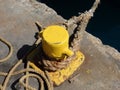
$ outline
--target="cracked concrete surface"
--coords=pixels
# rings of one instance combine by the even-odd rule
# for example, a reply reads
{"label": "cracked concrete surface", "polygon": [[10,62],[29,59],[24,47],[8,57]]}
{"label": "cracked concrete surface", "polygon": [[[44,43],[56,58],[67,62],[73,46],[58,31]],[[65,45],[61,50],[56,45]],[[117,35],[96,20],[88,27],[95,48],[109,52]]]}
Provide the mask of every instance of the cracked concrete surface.
{"label": "cracked concrete surface", "polygon": [[[8,61],[4,63],[0,63],[0,71],[8,71],[10,67],[12,67],[18,60],[18,58],[21,58],[23,53],[33,44],[35,40],[34,36],[37,31],[38,33],[38,30],[35,24],[35,21],[39,21],[43,27],[53,24],[63,23],[65,20],[54,11],[50,8],[48,7],[44,4],[39,2],[35,2],[35,0],[0,0],[0,36],[4,37],[6,39],[12,44],[14,48],[14,52],[12,56]],[[71,79],[71,84],[67,81],[62,84],[58,87],[55,87],[55,90],[120,90],[120,54],[118,51],[111,47],[107,45],[103,45],[101,41],[97,38],[86,32],[85,32],[84,36],[80,44],[81,51],[84,53],[86,58],[84,64],[78,70],[79,74],[75,77]],[[7,90],[15,90],[15,88],[19,87],[15,82],[20,76],[19,74],[18,76],[12,77],[9,83]],[[0,58],[4,57],[6,53],[7,55],[8,50],[0,41]],[[0,84],[3,80],[3,77],[0,77]],[[19,69],[24,68],[22,64],[19,68]],[[35,87],[37,84],[32,83]],[[14,82],[15,85],[11,84]]]}

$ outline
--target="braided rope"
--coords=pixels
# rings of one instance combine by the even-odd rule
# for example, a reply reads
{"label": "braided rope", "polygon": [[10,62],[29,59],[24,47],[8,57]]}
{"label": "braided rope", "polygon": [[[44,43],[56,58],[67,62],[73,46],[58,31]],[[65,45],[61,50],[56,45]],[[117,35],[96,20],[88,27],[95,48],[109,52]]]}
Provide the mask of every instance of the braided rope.
{"label": "braided rope", "polygon": [[9,52],[7,56],[5,58],[1,59],[0,58],[0,63],[3,62],[7,61],[11,56],[13,52],[13,48],[11,44],[12,43],[10,43],[6,40],[4,38],[0,37],[0,41],[4,43],[4,44],[8,46],[9,50]]}
{"label": "braided rope", "polygon": [[[58,61],[58,60],[48,58],[50,59],[47,59],[45,55],[41,54],[43,55],[37,54],[37,56],[38,64],[44,68],[46,70],[51,71],[55,71],[66,68],[70,63],[73,59],[74,57],[75,59],[75,55],[74,55],[70,57],[68,57],[64,59]],[[40,56],[42,56],[42,59],[40,59]],[[43,53],[43,52],[42,51],[42,53]]]}
{"label": "braided rope", "polygon": [[[74,17],[70,19],[65,23],[64,24],[67,29],[70,25],[71,25],[76,23],[77,25],[77,29],[76,27],[77,31],[73,34],[74,36],[74,37],[72,41],[70,47],[71,45],[70,49],[74,52],[78,51],[79,49],[80,51],[80,42],[84,33],[84,32],[86,29],[87,25],[89,21],[93,15],[93,14],[98,6],[98,5],[100,2],[100,0],[95,0],[94,4],[93,5],[89,11],[87,13],[87,11],[83,13],[77,17]],[[38,57],[37,55],[38,63],[43,67],[45,67],[43,68],[49,71],[54,71],[65,68],[71,61],[75,56],[74,54],[72,57],[68,57],[65,59],[57,61],[59,60],[56,60],[48,58],[46,58],[46,56],[44,54],[40,55],[41,51],[43,53],[42,49],[38,55],[39,55]],[[41,25],[37,22],[38,26],[40,25],[41,28]],[[39,56],[42,56],[42,60],[41,57]]]}
{"label": "braided rope", "polygon": [[100,2],[100,0],[96,0],[91,8],[87,13],[87,11],[81,14],[80,16],[72,18],[74,19],[74,23],[75,22],[78,24],[77,29],[78,30],[74,33],[74,37],[72,42],[71,43],[71,47],[73,51],[79,50],[79,45],[84,33],[84,32],[86,29],[88,23],[91,18],[91,16],[92,18],[95,11],[98,6],[98,5]]}
{"label": "braided rope", "polygon": [[[12,68],[8,73],[2,72],[0,72],[0,76],[6,76],[5,81],[4,79],[2,86],[0,83],[0,90],[6,90],[7,86],[9,81],[12,76],[20,74],[25,72],[27,74],[23,76],[22,76],[19,81],[20,84],[23,85],[24,88],[26,88],[26,90],[37,90],[31,86],[30,86],[28,81],[29,77],[33,77],[37,79],[38,79],[39,84],[41,88],[39,89],[42,90],[53,90],[53,84],[51,82],[48,74],[46,70],[43,75],[42,73],[35,71],[35,70],[30,68],[29,65],[29,61],[28,61],[26,69],[23,69],[19,71],[14,72],[18,66],[22,64],[22,62],[25,57],[24,58],[19,60]],[[1,41],[9,47],[9,51],[10,50],[8,55],[3,59],[1,59],[1,62],[7,61],[10,57],[12,55],[13,49],[12,45],[4,39],[0,37],[0,41]],[[38,42],[42,41],[39,39],[35,42],[34,46],[38,44]],[[24,84],[24,80],[26,80],[26,81]],[[30,52],[32,50],[31,48]],[[27,52],[26,56],[28,54]]]}
{"label": "braided rope", "polygon": [[[0,41],[4,43],[4,44],[8,46],[9,50],[9,52],[7,56],[5,58],[1,59],[0,58],[0,63],[7,61],[11,56],[13,52],[13,48],[11,44],[3,38],[1,37],[0,36]],[[0,86],[0,90],[6,90],[3,88],[6,88],[1,85]],[[3,84],[6,85],[6,83]],[[1,72],[0,74],[1,76]],[[2,72],[2,74],[3,74],[3,73]]]}
{"label": "braided rope", "polygon": [[[42,74],[29,67],[29,60],[26,68],[26,69],[21,70],[16,72],[14,72],[16,69],[22,62],[24,58],[20,60],[19,60],[8,73],[0,72],[0,76],[6,76],[6,77],[2,85],[0,85],[0,90],[6,90],[7,86],[8,83],[11,77],[18,74],[26,72],[25,73],[27,74],[23,76],[19,81],[20,84],[23,85],[24,88],[26,88],[26,90],[36,90],[36,89],[30,86],[28,81],[29,77],[33,77],[37,79],[38,79],[39,84],[41,87],[41,89],[39,90],[45,90],[44,85],[43,81],[44,82],[45,82],[47,86],[47,90],[53,90],[53,86],[51,82],[47,73],[47,71],[45,71],[45,75]],[[80,16],[72,18],[73,19],[68,20],[68,22],[66,23],[69,28],[70,23],[71,24],[75,24],[74,23],[78,24],[77,30],[75,34],[74,32],[74,37],[72,42],[71,43],[71,48],[74,52],[78,50],[79,50],[79,44],[82,36],[90,19],[93,15],[93,14],[95,11],[97,7],[100,2],[100,0],[96,0],[93,5],[91,9],[87,12],[81,14]],[[74,58],[75,55],[71,56],[73,57],[68,57],[64,60],[58,60],[60,61],[46,59],[45,57],[39,62],[37,62],[41,65],[43,65],[44,69],[54,71],[64,68],[71,62],[72,58]],[[8,55],[4,58],[0,60],[1,63],[8,60],[11,56],[13,52],[13,48],[11,44],[1,37],[0,36],[0,41],[7,45],[9,49],[9,51]],[[41,42],[41,38],[40,38],[36,41],[35,45],[37,45]],[[41,75],[42,79],[40,77]],[[26,82],[23,81],[25,80]],[[32,72],[34,73],[31,73]],[[42,80],[43,79],[45,80]]]}

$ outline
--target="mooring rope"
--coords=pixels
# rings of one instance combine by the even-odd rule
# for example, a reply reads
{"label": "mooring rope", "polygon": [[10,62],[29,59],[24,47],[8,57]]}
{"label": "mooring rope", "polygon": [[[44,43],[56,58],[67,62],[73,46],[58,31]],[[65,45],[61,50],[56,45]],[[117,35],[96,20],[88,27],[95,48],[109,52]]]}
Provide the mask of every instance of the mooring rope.
{"label": "mooring rope", "polygon": [[[76,31],[77,30],[73,35],[74,35],[74,37],[70,45],[71,46],[70,49],[74,52],[78,51],[79,49],[80,51],[80,42],[84,33],[84,32],[86,29],[87,25],[89,21],[93,15],[95,11],[98,6],[98,5],[100,2],[100,0],[95,0],[94,4],[93,5],[90,10],[86,11],[78,16],[79,17],[74,17],[70,19],[65,23],[62,25],[65,25],[65,27],[69,27],[71,25],[76,23],[77,25]],[[74,58],[75,55],[71,57],[67,57],[64,61],[64,59],[62,60],[58,60],[46,59],[44,55],[40,55],[43,56],[44,56],[42,60],[41,61],[40,59],[38,63],[46,69],[50,71],[54,71],[62,69],[66,67],[71,62],[72,58]],[[42,27],[41,26],[37,21],[38,26]],[[37,56],[38,58],[38,59],[41,57]]]}
{"label": "mooring rope", "polygon": [[[17,75],[22,73],[26,73],[25,75],[20,78],[19,83],[27,90],[36,90],[36,89],[29,85],[28,79],[31,77],[33,77],[37,79],[39,83],[39,85],[42,87],[38,90],[53,90],[53,85],[46,70],[45,69],[44,74],[41,73],[36,71],[33,69],[29,67],[29,60],[27,63],[27,67],[24,69],[19,71],[15,71],[18,66],[22,64],[24,58],[23,56],[23,59],[19,60],[12,68],[8,73],[2,72],[0,72],[0,76],[4,76],[6,77],[2,85],[0,85],[0,90],[6,90],[7,86],[9,81],[12,76]],[[75,32],[74,34],[74,38],[72,42],[71,43],[71,47],[72,45],[71,49],[75,52],[77,50],[79,50],[79,45],[82,34],[83,36],[83,32],[84,32],[89,21],[95,11],[97,7],[100,2],[100,0],[96,0],[93,5],[91,9],[87,12],[81,14],[80,16],[73,18],[73,21],[78,25],[77,30],[76,34]],[[44,68],[52,71],[56,71],[56,70],[64,68],[65,66],[69,64],[72,57],[69,57],[65,60],[58,61],[60,62],[53,60],[55,61],[43,59],[44,60],[39,63],[44,65],[42,66],[46,67]],[[8,55],[4,58],[0,60],[0,63],[7,61],[11,56],[13,52],[13,48],[11,44],[7,41],[1,37],[0,36],[0,41],[4,43],[4,44],[8,46],[9,50],[9,51]],[[41,38],[40,38],[36,41],[35,45],[37,45],[41,42]],[[69,25],[67,24],[69,23],[73,24],[73,22],[71,23],[68,19],[68,23],[65,24]],[[46,87],[43,86],[48,86]],[[45,84],[47,85],[44,85]]]}
{"label": "mooring rope", "polygon": [[10,58],[12,56],[13,52],[13,48],[11,44],[12,43],[10,43],[6,40],[4,38],[0,37],[0,41],[4,43],[4,44],[8,46],[9,50],[9,52],[7,56],[5,58],[1,59],[0,58],[0,63],[4,62]]}
{"label": "mooring rope", "polygon": [[[23,85],[24,88],[26,88],[26,90],[36,90],[36,89],[30,86],[28,81],[29,77],[33,77],[37,79],[41,88],[38,90],[53,90],[53,85],[50,80],[49,77],[48,73],[47,72],[46,70],[43,75],[42,73],[36,71],[33,69],[29,67],[29,61],[28,61],[26,69],[21,70],[19,71],[15,71],[19,65],[21,65],[23,61],[23,59],[20,59],[10,70],[8,73],[2,72],[0,72],[0,76],[5,76],[5,80],[4,80],[2,85],[0,85],[0,90],[6,90],[7,86],[9,81],[12,76],[17,75],[22,73],[26,73],[26,75],[22,76],[19,81],[20,84]],[[13,52],[13,48],[11,44],[7,41],[1,37],[0,36],[0,41],[4,43],[4,44],[8,46],[9,50],[9,54],[3,59],[0,60],[2,64],[3,61],[4,62],[10,58]],[[38,43],[37,41],[35,44]],[[26,80],[26,82],[23,81]],[[44,85],[45,84],[47,85]]]}

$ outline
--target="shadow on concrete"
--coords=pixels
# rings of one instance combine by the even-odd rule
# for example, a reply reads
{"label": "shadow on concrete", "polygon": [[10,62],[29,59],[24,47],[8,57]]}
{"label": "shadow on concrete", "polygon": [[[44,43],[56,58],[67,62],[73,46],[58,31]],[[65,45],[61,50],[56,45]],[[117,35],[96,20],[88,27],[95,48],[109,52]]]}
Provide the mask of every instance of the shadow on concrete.
{"label": "shadow on concrete", "polygon": [[18,59],[22,59],[28,51],[32,46],[26,45],[25,45],[19,49],[17,53],[17,57]]}
{"label": "shadow on concrete", "polygon": [[16,80],[12,83],[11,88],[13,90],[20,90],[21,88],[21,87],[18,82],[19,82],[19,79]]}

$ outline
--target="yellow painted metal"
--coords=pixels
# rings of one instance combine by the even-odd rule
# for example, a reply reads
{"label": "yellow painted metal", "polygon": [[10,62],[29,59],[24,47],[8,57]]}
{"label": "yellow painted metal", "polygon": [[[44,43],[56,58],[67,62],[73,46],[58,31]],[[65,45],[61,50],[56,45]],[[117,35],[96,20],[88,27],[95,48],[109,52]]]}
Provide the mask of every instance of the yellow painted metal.
{"label": "yellow painted metal", "polygon": [[69,48],[69,36],[68,32],[64,27],[56,25],[51,25],[53,26],[48,26],[46,29],[41,32],[40,32],[42,39],[42,47],[44,52],[48,57],[58,59],[63,59],[66,55],[68,56],[72,56],[74,54],[73,51],[72,52]]}
{"label": "yellow painted metal", "polygon": [[[70,75],[71,75],[76,71],[79,66],[80,68],[80,66],[83,62],[85,58],[83,54],[79,51],[76,52],[76,57],[72,60],[70,64],[64,69],[59,70],[54,72],[48,72],[49,75],[51,80],[53,81],[54,85],[58,85],[57,86],[64,82],[64,81],[70,77]],[[43,73],[43,71],[34,64],[35,63],[30,62],[30,66],[34,69],[41,73]]]}
{"label": "yellow painted metal", "polygon": [[[40,36],[42,37],[42,47],[44,52],[47,56],[51,58],[55,58],[56,60],[59,59],[67,58],[66,56],[70,57],[71,56],[74,54],[75,56],[76,57],[71,57],[71,59],[73,59],[69,61],[72,61],[63,69],[52,72],[49,71],[48,73],[50,77],[50,78],[54,84],[54,85],[58,85],[57,86],[64,82],[64,81],[70,77],[70,74],[71,76],[83,62],[85,58],[83,54],[79,51],[78,51],[74,53],[69,49],[69,35],[67,31],[64,27],[56,25],[51,25],[53,26],[49,26],[45,29],[40,32]],[[30,62],[30,66],[37,71],[44,74],[45,73],[32,62]],[[34,54],[38,52],[36,48],[34,51],[30,53],[31,54],[27,56],[29,57],[27,58],[32,59],[33,56],[34,58]]]}

